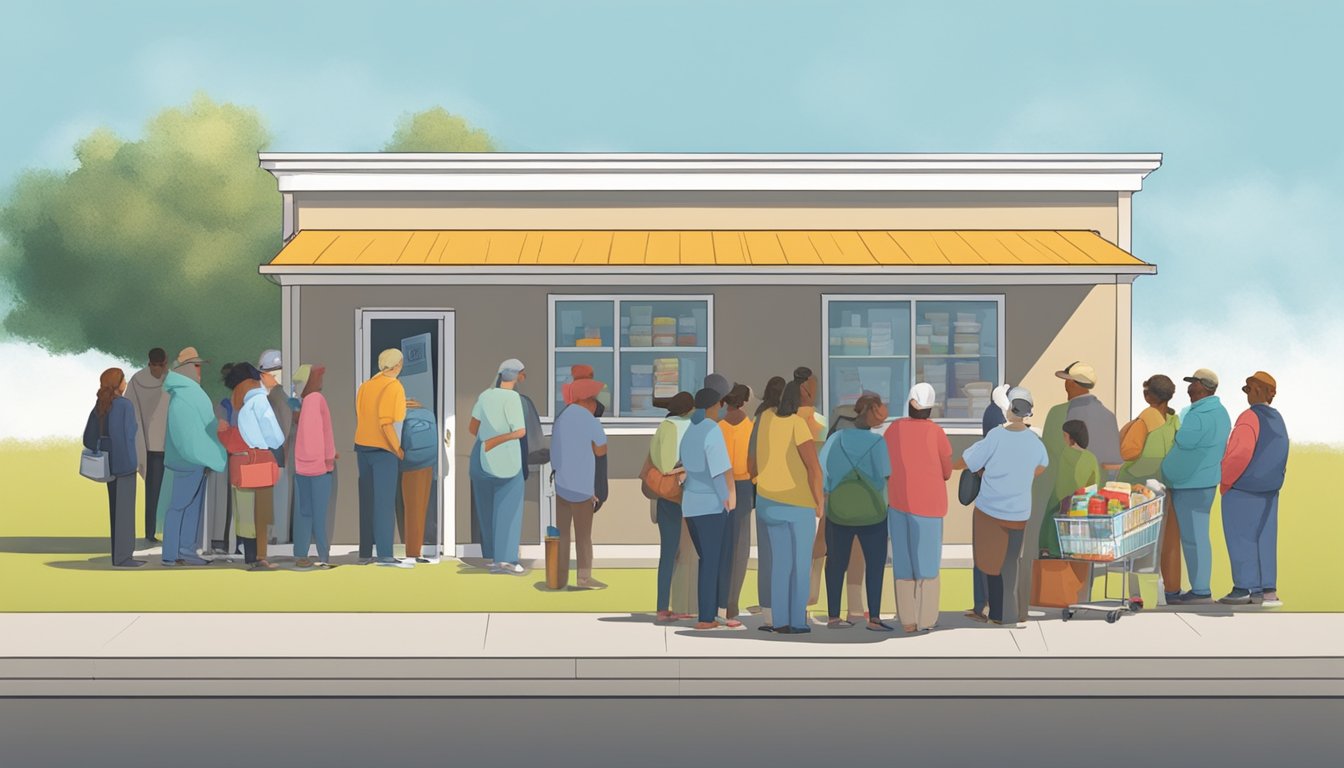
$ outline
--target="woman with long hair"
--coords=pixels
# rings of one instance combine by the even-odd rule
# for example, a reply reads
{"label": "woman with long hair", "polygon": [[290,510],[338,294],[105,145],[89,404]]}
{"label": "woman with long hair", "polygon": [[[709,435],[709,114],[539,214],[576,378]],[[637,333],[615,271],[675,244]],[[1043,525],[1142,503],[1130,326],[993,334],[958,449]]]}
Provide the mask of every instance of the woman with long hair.
{"label": "woman with long hair", "polygon": [[110,480],[107,484],[108,494],[112,565],[118,567],[139,567],[146,563],[133,558],[134,551],[137,457],[136,443],[137,427],[133,405],[124,395],[127,385],[126,376],[120,368],[109,368],[102,373],[94,407],[89,416],[83,436],[83,445],[90,451],[107,452]]}
{"label": "woman with long hair", "polygon": [[[764,613],[766,627],[771,626],[772,618],[770,611],[770,575],[772,564],[772,556],[769,539],[765,534],[765,524],[761,519],[759,503],[756,507],[757,570],[758,604],[747,609],[751,614]],[[769,379],[763,390],[760,403],[755,412],[755,421],[751,431],[748,449],[748,464],[749,476],[753,485],[753,500],[759,499],[759,491],[756,487],[758,475],[757,457],[760,426],[763,415],[776,410],[787,381],[782,377],[776,376]]]}
{"label": "woman with long hair", "polygon": [[757,457],[758,519],[764,522],[772,553],[770,570],[771,630],[783,634],[803,634],[811,631],[806,618],[808,591],[808,563],[818,520],[822,517],[824,506],[822,479],[815,433],[798,411],[804,406],[804,385],[811,373],[800,380],[799,370],[784,388],[777,407],[762,414],[758,422]]}
{"label": "woman with long hair", "polygon": [[[326,526],[327,508],[333,484],[333,474],[339,454],[335,450],[334,435],[329,407],[322,392],[325,366],[316,365],[311,367],[302,395],[295,440],[295,468],[299,494],[298,513],[294,520],[294,554],[298,568],[330,568],[330,549]],[[316,539],[317,563],[308,559],[310,545]]]}

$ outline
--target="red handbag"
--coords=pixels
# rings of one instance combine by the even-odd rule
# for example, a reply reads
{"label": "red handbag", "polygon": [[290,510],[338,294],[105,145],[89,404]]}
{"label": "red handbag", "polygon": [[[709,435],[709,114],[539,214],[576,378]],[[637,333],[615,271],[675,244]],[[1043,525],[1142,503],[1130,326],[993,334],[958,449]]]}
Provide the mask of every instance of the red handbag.
{"label": "red handbag", "polygon": [[245,489],[254,489],[272,487],[278,482],[279,468],[271,451],[267,449],[253,449],[246,446],[236,425],[220,430],[221,442],[229,453],[229,472],[230,484],[235,487]]}

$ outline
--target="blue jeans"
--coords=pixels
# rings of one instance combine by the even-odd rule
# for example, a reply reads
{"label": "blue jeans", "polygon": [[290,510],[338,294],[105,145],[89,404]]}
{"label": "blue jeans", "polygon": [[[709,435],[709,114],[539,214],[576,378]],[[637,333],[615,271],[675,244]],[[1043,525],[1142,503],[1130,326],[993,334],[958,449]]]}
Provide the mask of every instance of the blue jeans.
{"label": "blue jeans", "polygon": [[927,580],[939,578],[941,564],[943,529],[944,518],[919,516],[895,509],[889,509],[888,520],[892,548],[893,576],[895,580]]}
{"label": "blue jeans", "polygon": [[473,478],[472,491],[477,508],[482,516],[490,518],[492,526],[492,551],[488,556],[497,564],[518,563],[522,524],[525,482],[521,473],[508,478],[501,478],[489,476]]}
{"label": "blue jeans", "polygon": [[735,618],[739,613],[739,599],[749,559],[751,527],[751,513],[754,506],[755,492],[754,485],[748,480],[735,481],[737,505],[729,514],[728,533],[721,561],[721,571],[725,576],[720,581],[718,604],[726,613],[729,618]]}
{"label": "blue jeans", "polygon": [[766,524],[762,516],[760,499],[757,495],[756,518],[756,529],[758,564],[758,605],[763,609],[771,608],[771,592],[772,552],[769,538],[766,534]]}
{"label": "blue jeans", "polygon": [[1277,548],[1278,492],[1256,493],[1232,488],[1222,498],[1222,514],[1225,538],[1229,554],[1234,587],[1252,592],[1277,591]]}
{"label": "blue jeans", "polygon": [[200,537],[205,487],[204,468],[196,467],[186,471],[171,469],[171,493],[164,518],[162,545],[162,559],[166,564],[180,559],[192,562],[202,562],[196,550]]}
{"label": "blue jeans", "polygon": [[770,574],[772,623],[777,627],[807,628],[806,608],[810,584],[810,563],[817,522],[815,509],[780,503],[760,496],[757,501],[758,519],[764,522],[766,535],[770,538],[771,556]]}
{"label": "blue jeans", "polygon": [[1172,502],[1176,510],[1183,552],[1186,560],[1186,569],[1193,593],[1203,596],[1211,596],[1211,561],[1210,518],[1216,487],[1191,489],[1171,489]]}
{"label": "blue jeans", "polygon": [[[887,549],[888,521],[880,521],[874,524],[862,526],[850,526],[838,524],[828,519],[825,523],[825,535],[827,551],[824,568],[828,599],[828,618],[835,619],[840,617],[841,595],[845,576],[850,564],[854,537],[858,538],[864,561],[866,587],[869,615],[872,621],[879,621],[884,569]],[[850,606],[850,613],[857,613],[858,606]]]}
{"label": "blue jeans", "polygon": [[480,463],[480,451],[481,441],[474,442],[469,461],[469,475],[472,492],[472,505],[479,532],[479,541],[482,557],[487,560],[493,560],[494,546],[494,525],[493,516],[489,514],[476,503],[475,485],[479,478],[487,477]]}
{"label": "blue jeans", "polygon": [[307,558],[312,540],[316,540],[318,562],[329,562],[330,550],[326,527],[327,509],[333,484],[333,475],[329,472],[318,476],[296,475],[297,509],[293,524],[294,557],[299,558]]}
{"label": "blue jeans", "polygon": [[680,505],[664,499],[658,499],[656,503],[656,516],[660,541],[660,551],[657,575],[657,611],[665,611],[670,609],[670,593],[676,558],[678,554],[683,516]]}
{"label": "blue jeans", "polygon": [[395,527],[395,507],[399,462],[395,454],[386,450],[356,445],[359,474],[359,502],[360,522],[359,555],[360,559],[370,559],[376,550],[379,559],[392,558]]}
{"label": "blue jeans", "polygon": [[719,595],[723,592],[721,582],[725,584],[731,575],[723,569],[723,552],[728,549],[727,544],[730,532],[728,524],[729,516],[725,510],[714,514],[694,516],[686,518],[693,544],[699,557],[698,580],[698,621],[706,623],[715,621]]}

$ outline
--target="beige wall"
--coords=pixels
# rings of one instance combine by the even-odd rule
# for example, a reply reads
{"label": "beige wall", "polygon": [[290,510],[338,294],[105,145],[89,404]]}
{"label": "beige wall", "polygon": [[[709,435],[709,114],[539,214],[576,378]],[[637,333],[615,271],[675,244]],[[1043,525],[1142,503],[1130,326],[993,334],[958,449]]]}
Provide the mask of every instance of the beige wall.
{"label": "beige wall", "polygon": [[514,194],[386,193],[297,193],[297,226],[301,229],[962,229],[1056,229],[1093,230],[1115,244],[1121,236],[1117,193],[702,193]]}
{"label": "beige wall", "polygon": [[[714,368],[759,390],[770,376],[785,373],[802,364],[821,372],[822,294],[941,293],[1004,295],[1005,299],[1005,366],[1007,381],[1031,387],[1041,414],[1064,399],[1063,385],[1052,373],[1078,358],[1094,363],[1101,379],[1098,394],[1108,406],[1122,405],[1121,419],[1127,416],[1128,395],[1117,397],[1117,387],[1129,379],[1117,374],[1117,318],[1128,318],[1129,287],[1111,285],[965,286],[943,289],[849,287],[747,286],[694,289],[660,286],[624,292],[714,294]],[[301,287],[300,355],[303,361],[328,365],[326,393],[330,403],[341,458],[338,519],[333,540],[346,544],[357,539],[357,476],[352,449],[355,376],[355,308],[442,308],[456,311],[456,414],[454,456],[458,470],[456,529],[458,544],[471,540],[466,463],[470,442],[465,425],[475,396],[491,383],[499,360],[515,356],[527,363],[529,378],[523,389],[547,416],[548,346],[548,296],[580,293],[611,294],[612,289],[559,290],[541,286],[429,286]],[[656,543],[656,532],[635,478],[647,449],[647,436],[614,436],[610,453],[611,499],[596,521],[595,536],[600,543]],[[955,503],[954,487],[949,483],[950,513],[946,528],[947,543],[969,543],[969,512]],[[536,543],[539,528],[536,483],[533,479],[524,527],[524,543]],[[957,455],[976,438],[956,435],[952,440]],[[1127,368],[1128,326],[1122,345]]]}

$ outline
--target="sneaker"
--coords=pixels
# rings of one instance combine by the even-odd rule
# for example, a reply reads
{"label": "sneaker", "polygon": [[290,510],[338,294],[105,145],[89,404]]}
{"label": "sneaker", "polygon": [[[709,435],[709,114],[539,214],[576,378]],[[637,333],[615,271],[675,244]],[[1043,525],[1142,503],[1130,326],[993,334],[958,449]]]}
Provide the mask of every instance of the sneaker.
{"label": "sneaker", "polygon": [[134,568],[143,566],[147,564],[147,562],[143,560],[133,559],[130,559],[114,564],[114,567],[123,568]]}
{"label": "sneaker", "polygon": [[520,563],[506,563],[497,566],[497,570],[492,569],[492,572],[496,572],[515,575],[525,574],[526,570]]}
{"label": "sneaker", "polygon": [[1176,605],[1181,603],[1181,592],[1164,592],[1164,603],[1167,605]]}
{"label": "sneaker", "polygon": [[1206,605],[1213,604],[1213,600],[1211,594],[1199,594],[1192,591],[1188,591],[1181,594],[1178,599],[1178,603],[1184,605]]}
{"label": "sneaker", "polygon": [[1281,607],[1284,603],[1279,597],[1276,590],[1267,590],[1259,594],[1259,604],[1265,607]]}
{"label": "sneaker", "polygon": [[386,567],[392,567],[406,569],[414,568],[414,563],[395,558],[381,558],[376,561],[376,565]]}
{"label": "sneaker", "polygon": [[421,564],[431,564],[432,560],[428,558],[420,557],[415,558],[415,562]]}
{"label": "sneaker", "polygon": [[296,561],[294,565],[296,569],[305,570],[313,568],[314,563],[305,558],[303,558]]}
{"label": "sneaker", "polygon": [[327,562],[323,561],[319,561],[315,563],[315,568],[321,570],[329,570],[332,568],[336,567]]}
{"label": "sneaker", "polygon": [[591,577],[586,579],[580,579],[575,583],[579,588],[587,590],[599,590],[607,588],[608,585]]}
{"label": "sneaker", "polygon": [[1252,596],[1249,590],[1234,588],[1229,594],[1218,601],[1219,603],[1227,605],[1249,605],[1252,601]]}
{"label": "sneaker", "polygon": [[376,561],[372,558],[360,558],[357,562],[358,565],[364,566],[373,564]]}

